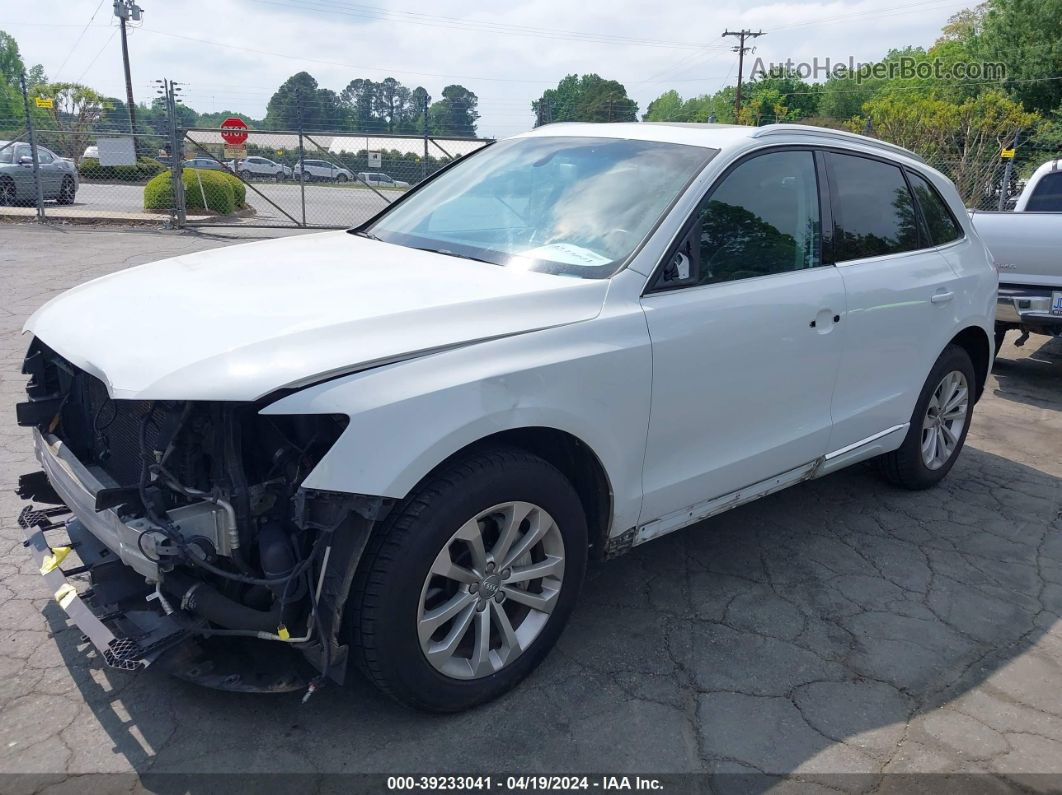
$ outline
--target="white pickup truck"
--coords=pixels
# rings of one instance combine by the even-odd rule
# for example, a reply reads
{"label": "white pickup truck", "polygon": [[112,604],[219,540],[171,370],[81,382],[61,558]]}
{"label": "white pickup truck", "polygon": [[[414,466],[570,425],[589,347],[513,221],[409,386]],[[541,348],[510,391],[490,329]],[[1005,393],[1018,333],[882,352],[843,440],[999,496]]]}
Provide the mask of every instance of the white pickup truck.
{"label": "white pickup truck", "polygon": [[1014,344],[1022,346],[1030,334],[1062,336],[1062,158],[1043,163],[1034,173],[1018,198],[1013,212],[971,212],[975,228],[992,253],[999,276],[995,337],[997,352],[1008,330],[1017,329],[1023,334]]}

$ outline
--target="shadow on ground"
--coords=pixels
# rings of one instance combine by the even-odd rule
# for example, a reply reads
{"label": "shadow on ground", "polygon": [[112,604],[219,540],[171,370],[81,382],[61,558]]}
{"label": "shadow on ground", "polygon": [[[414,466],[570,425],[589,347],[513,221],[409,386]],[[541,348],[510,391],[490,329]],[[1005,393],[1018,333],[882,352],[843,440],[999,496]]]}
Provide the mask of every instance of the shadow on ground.
{"label": "shadow on ground", "polygon": [[[983,688],[963,707],[960,726],[933,719],[939,706],[956,703],[1006,665],[1021,664],[1058,678],[1062,640],[1062,534],[1058,534],[1059,479],[968,447],[944,486],[913,494],[884,485],[868,466],[803,484],[592,568],[577,612],[555,652],[516,692],[468,714],[440,717],[411,713],[382,697],[357,676],[348,688],[328,688],[303,707],[298,695],[252,696],[209,691],[149,672],[134,677],[103,669],[84,652],[75,629],[54,636],[86,702],[122,757],[154,788],[182,790],[196,780],[162,775],[245,771],[257,773],[583,771],[852,774],[919,769],[939,744],[960,750],[968,771],[987,770],[1016,748],[988,718],[1006,709],[1033,711],[1062,724],[1062,695]],[[1055,655],[1030,652],[1048,634]],[[741,781],[756,790],[771,782],[764,778]],[[63,621],[53,604],[48,618]]]}

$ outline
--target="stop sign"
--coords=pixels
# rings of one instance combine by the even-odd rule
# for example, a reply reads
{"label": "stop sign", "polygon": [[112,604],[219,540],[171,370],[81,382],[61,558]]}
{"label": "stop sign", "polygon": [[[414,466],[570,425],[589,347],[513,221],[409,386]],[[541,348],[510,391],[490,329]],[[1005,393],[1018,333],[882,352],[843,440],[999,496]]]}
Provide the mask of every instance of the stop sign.
{"label": "stop sign", "polygon": [[247,126],[243,120],[237,117],[230,117],[221,124],[221,136],[225,142],[231,145],[239,145],[245,143],[248,137]]}

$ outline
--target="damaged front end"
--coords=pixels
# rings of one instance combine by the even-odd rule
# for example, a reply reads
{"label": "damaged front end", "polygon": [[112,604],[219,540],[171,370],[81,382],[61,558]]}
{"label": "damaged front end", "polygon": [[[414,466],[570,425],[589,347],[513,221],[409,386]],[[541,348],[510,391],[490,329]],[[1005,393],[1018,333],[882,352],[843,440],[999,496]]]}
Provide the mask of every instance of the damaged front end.
{"label": "damaged front end", "polygon": [[[210,686],[233,690],[272,691],[316,687],[325,675],[342,682],[347,652],[337,636],[354,571],[372,524],[390,507],[386,499],[305,489],[299,486],[341,434],[347,422],[342,415],[262,416],[260,403],[113,400],[102,383],[35,339],[24,362],[29,400],[18,405],[18,423],[33,428],[36,453],[44,471],[22,476],[18,494],[32,502],[19,519],[54,596],[109,665],[130,670],[154,664],[178,676]],[[65,564],[71,551],[80,559],[80,567]],[[79,590],[75,578],[88,576],[88,589]]]}

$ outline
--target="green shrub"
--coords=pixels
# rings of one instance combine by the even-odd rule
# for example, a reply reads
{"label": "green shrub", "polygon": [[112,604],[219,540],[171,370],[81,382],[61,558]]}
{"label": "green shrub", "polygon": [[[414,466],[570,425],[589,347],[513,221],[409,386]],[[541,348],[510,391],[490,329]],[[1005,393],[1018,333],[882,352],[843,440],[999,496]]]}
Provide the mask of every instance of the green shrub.
{"label": "green shrub", "polygon": [[235,204],[238,209],[243,209],[246,205],[246,184],[236,176],[225,173],[223,174],[231,183],[233,188]]}
{"label": "green shrub", "polygon": [[90,179],[135,182],[151,178],[163,172],[166,168],[164,164],[152,158],[146,157],[139,157],[136,165],[128,166],[101,166],[97,158],[83,158],[78,167],[79,174],[84,179]]}
{"label": "green shrub", "polygon": [[[199,169],[182,169],[186,209],[190,211],[199,210],[208,210],[225,215],[246,207],[245,188],[238,178],[218,171]],[[164,171],[146,184],[144,194],[144,209],[169,209],[173,207],[172,172]]]}

